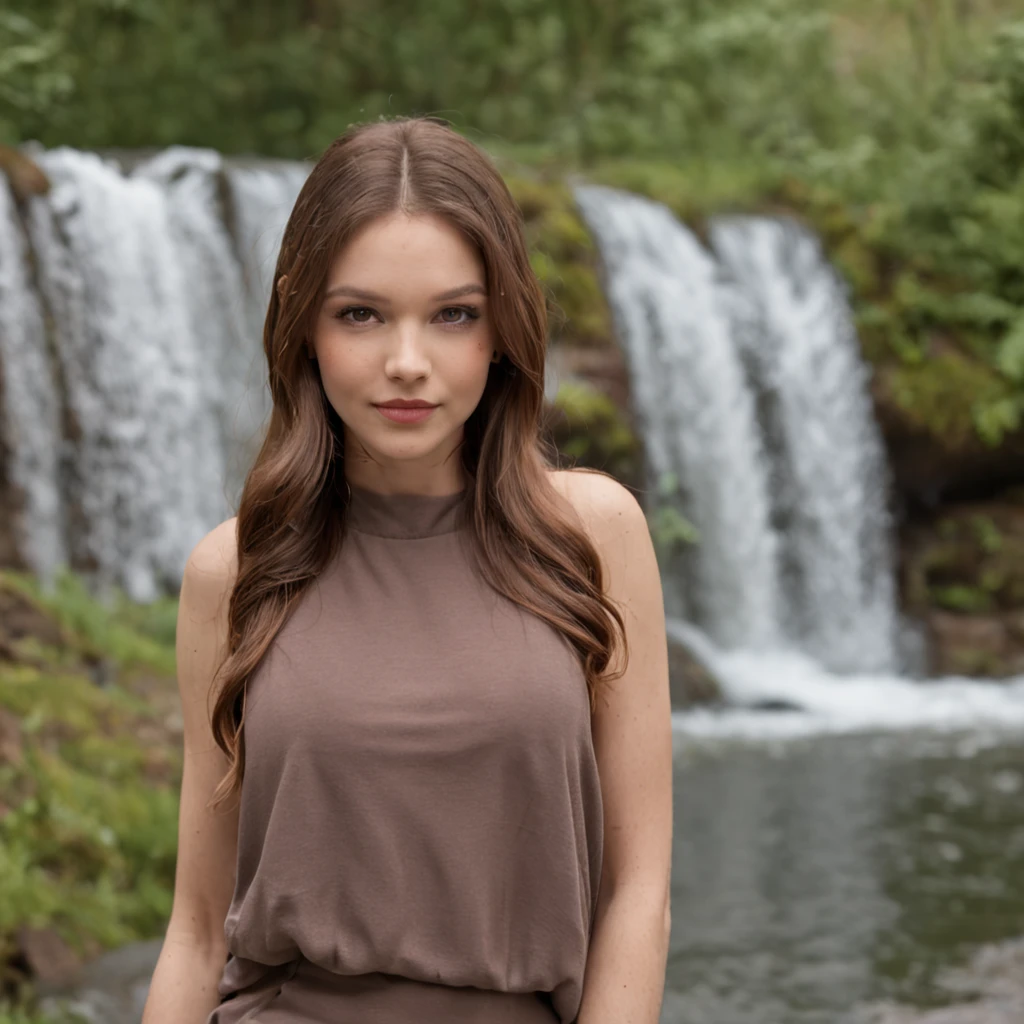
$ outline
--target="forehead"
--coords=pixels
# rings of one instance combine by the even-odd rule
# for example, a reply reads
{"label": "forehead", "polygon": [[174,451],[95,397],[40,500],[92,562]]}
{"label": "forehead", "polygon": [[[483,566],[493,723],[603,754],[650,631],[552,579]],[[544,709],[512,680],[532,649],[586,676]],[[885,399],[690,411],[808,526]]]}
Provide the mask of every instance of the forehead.
{"label": "forehead", "polygon": [[483,284],[484,266],[478,250],[456,227],[443,218],[430,214],[409,215],[402,212],[396,212],[364,224],[335,257],[328,278],[328,286],[343,284],[372,286],[372,280],[381,285],[384,280],[407,284],[417,283],[451,285],[453,276],[459,276],[458,285],[476,280]]}

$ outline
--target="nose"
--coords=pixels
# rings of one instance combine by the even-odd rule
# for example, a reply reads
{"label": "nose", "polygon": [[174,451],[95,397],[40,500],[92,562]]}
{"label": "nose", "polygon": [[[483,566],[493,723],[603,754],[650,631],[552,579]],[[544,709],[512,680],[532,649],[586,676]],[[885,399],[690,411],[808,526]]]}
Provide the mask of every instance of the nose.
{"label": "nose", "polygon": [[426,343],[418,326],[413,323],[399,323],[394,332],[386,355],[385,372],[389,378],[410,380],[429,376],[431,366],[426,347]]}

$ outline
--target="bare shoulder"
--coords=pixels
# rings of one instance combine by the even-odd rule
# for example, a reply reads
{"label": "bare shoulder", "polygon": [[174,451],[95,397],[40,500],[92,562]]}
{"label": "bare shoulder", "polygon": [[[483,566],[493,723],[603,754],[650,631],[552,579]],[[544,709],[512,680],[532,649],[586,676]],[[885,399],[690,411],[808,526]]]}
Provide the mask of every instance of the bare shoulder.
{"label": "bare shoulder", "polygon": [[196,544],[188,558],[182,587],[204,603],[216,601],[233,587],[237,573],[237,517],[232,517],[212,529]]}
{"label": "bare shoulder", "polygon": [[642,528],[647,533],[646,517],[637,499],[627,488],[613,477],[603,472],[585,469],[549,470],[551,483],[578,515],[595,544],[613,543],[615,538]]}
{"label": "bare shoulder", "polygon": [[230,599],[237,573],[236,519],[232,518],[216,526],[195,545],[186,563],[179,597],[176,644],[177,673],[185,717],[186,746],[201,742],[210,745],[207,699],[218,666],[227,653],[228,627]]}

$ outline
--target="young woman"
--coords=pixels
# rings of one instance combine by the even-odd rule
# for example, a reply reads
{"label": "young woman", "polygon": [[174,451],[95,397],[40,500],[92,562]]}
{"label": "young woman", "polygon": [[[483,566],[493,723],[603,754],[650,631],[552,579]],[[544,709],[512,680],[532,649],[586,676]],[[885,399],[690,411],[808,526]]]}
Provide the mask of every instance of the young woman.
{"label": "young woman", "polygon": [[668,945],[672,818],[670,706],[661,586],[645,517],[630,493],[605,473],[553,470],[539,433],[547,323],[544,297],[529,264],[519,211],[489,158],[443,122],[427,116],[354,126],[329,147],[302,188],[284,235],[263,337],[274,407],[265,441],[248,477],[237,516],[211,531],[191,553],[181,591],[177,653],[186,734],[174,907],[145,1010],[143,1024],[497,1024],[657,1024]]}

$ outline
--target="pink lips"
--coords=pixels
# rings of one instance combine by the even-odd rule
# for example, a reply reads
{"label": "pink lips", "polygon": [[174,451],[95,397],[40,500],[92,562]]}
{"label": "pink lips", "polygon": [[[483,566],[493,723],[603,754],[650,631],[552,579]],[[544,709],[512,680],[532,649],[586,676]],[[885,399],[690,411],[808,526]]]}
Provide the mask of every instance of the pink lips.
{"label": "pink lips", "polygon": [[419,422],[429,417],[436,407],[432,405],[415,404],[411,405],[377,405],[376,407],[381,414],[394,422],[406,424]]}

